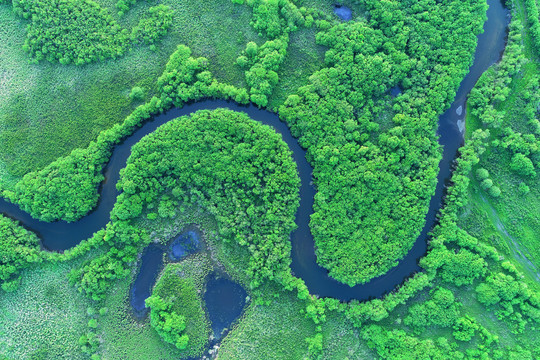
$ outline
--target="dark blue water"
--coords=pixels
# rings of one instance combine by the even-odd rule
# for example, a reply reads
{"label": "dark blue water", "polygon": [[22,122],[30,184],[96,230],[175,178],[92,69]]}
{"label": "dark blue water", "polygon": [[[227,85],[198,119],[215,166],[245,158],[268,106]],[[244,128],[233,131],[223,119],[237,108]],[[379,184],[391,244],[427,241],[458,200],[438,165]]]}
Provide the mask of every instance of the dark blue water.
{"label": "dark blue water", "polygon": [[[259,109],[252,105],[244,106],[221,100],[206,100],[186,105],[180,109],[176,108],[153,118],[136,131],[121,144],[116,147],[105,171],[106,180],[102,183],[100,202],[95,210],[77,222],[69,223],[62,221],[47,223],[34,219],[17,206],[0,199],[0,212],[21,222],[25,227],[36,232],[42,240],[43,247],[50,250],[61,251],[77,245],[81,240],[89,238],[96,231],[104,227],[109,220],[109,216],[118,195],[115,185],[119,177],[119,170],[124,167],[130,154],[131,146],[169,120],[203,109],[213,109],[224,107],[236,111],[243,111],[252,118],[272,127],[279,133],[292,151],[301,181],[300,194],[300,205],[296,215],[297,230],[291,234],[292,250],[291,254],[292,260],[291,268],[294,274],[305,281],[311,293],[326,297],[331,297],[346,301],[353,299],[363,300],[384,295],[420,269],[417,261],[426,253],[428,233],[436,222],[436,215],[443,199],[445,183],[450,178],[451,166],[458,149],[463,144],[463,137],[458,128],[457,121],[463,119],[465,115],[457,115],[456,110],[461,106],[465,108],[466,97],[482,73],[492,64],[498,60],[504,49],[508,18],[505,10],[499,0],[489,0],[488,20],[484,25],[484,32],[478,36],[478,46],[476,50],[474,64],[460,86],[453,104],[440,118],[438,131],[440,144],[444,147],[436,191],[431,201],[424,228],[409,253],[389,272],[365,284],[349,287],[329,277],[327,271],[316,263],[313,238],[309,228],[309,220],[312,213],[315,190],[311,182],[312,169],[305,157],[305,152],[291,134],[287,125],[280,121],[275,113]],[[144,271],[153,271],[159,267],[152,267]]]}
{"label": "dark blue water", "polygon": [[220,339],[225,329],[229,329],[230,325],[241,315],[246,302],[246,298],[247,294],[243,287],[229,279],[213,274],[208,281],[204,299],[210,320],[215,339]]}
{"label": "dark blue water", "polygon": [[147,309],[145,305],[145,300],[150,296],[157,279],[157,277],[164,267],[164,257],[166,254],[171,261],[178,261],[183,259],[189,255],[201,251],[200,232],[195,228],[191,226],[171,240],[167,246],[153,243],[145,248],[140,259],[138,273],[132,285],[130,293],[130,302],[135,313],[139,317],[146,315]]}
{"label": "dark blue water", "polygon": [[184,258],[190,254],[192,254],[200,250],[200,240],[198,232],[191,230],[189,230],[177,236],[171,243],[168,248],[168,255],[171,260],[180,260]]}
{"label": "dark blue water", "polygon": [[402,89],[398,86],[394,86],[396,87],[393,87],[389,90],[392,97],[396,97],[400,94],[402,93]]}
{"label": "dark blue water", "polygon": [[351,9],[347,7],[342,5],[338,4],[334,5],[334,14],[338,16],[341,20],[346,21],[350,21],[352,18],[352,11]]}
{"label": "dark blue water", "polygon": [[130,302],[134,310],[137,315],[145,315],[146,311],[145,300],[150,296],[157,277],[163,268],[163,249],[157,245],[153,244],[144,250],[141,258],[139,270],[135,280],[132,285],[130,296]]}

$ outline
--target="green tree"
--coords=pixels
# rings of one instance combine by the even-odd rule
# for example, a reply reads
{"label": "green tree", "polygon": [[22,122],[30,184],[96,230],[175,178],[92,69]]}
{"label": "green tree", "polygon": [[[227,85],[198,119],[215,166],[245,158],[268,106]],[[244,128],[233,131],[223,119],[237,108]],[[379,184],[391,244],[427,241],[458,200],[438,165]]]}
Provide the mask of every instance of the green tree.
{"label": "green tree", "polygon": [[483,168],[478,168],[476,172],[476,178],[480,181],[481,181],[488,178],[489,176],[489,171]]}
{"label": "green tree", "polygon": [[510,165],[511,170],[522,176],[532,177],[536,176],[534,165],[530,159],[521,153],[517,153],[512,157]]}

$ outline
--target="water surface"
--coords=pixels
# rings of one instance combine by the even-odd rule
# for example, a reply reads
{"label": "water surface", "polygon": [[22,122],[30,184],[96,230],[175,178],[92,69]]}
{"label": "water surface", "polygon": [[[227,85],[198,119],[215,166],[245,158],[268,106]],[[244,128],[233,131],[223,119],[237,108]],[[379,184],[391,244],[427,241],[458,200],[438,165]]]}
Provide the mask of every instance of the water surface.
{"label": "water surface", "polygon": [[241,315],[246,303],[246,298],[247,294],[243,287],[229,279],[214,273],[210,275],[205,292],[204,299],[215,338],[219,340],[226,329],[230,329],[231,324]]}
{"label": "water surface", "polygon": [[346,21],[350,21],[352,18],[352,10],[344,5],[343,5],[338,4],[334,5],[334,14],[338,16],[341,20]]}

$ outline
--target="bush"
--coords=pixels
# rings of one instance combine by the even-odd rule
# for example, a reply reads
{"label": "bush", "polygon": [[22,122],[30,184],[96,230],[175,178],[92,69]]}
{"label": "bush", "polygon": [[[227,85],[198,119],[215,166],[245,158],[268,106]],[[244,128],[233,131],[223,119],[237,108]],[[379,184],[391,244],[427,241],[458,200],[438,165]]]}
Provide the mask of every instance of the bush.
{"label": "bush", "polygon": [[481,188],[485,190],[486,190],[490,189],[493,185],[493,181],[490,179],[484,179],[481,184]]}
{"label": "bush", "polygon": [[138,101],[143,100],[145,96],[145,92],[144,88],[143,88],[136,86],[137,87],[133,87],[129,95],[130,99],[133,101]]}
{"label": "bush", "polygon": [[457,320],[455,325],[453,327],[454,331],[452,333],[456,340],[463,341],[470,341],[474,335],[475,331],[479,329],[478,325],[474,319],[467,316],[468,317],[461,317]]}
{"label": "bush", "polygon": [[40,243],[38,237],[33,233],[20,226],[14,221],[0,214],[0,282],[4,291],[13,291],[18,287],[19,281],[18,275],[20,271],[33,263],[38,263],[44,260],[40,248]]}
{"label": "bush", "polygon": [[522,176],[532,177],[536,176],[536,174],[533,162],[527,157],[521,153],[517,153],[512,157],[510,165],[511,170]]}
{"label": "bush", "polygon": [[520,193],[520,194],[525,195],[529,193],[530,192],[530,188],[523,182],[522,181],[519,185],[518,189]]}
{"label": "bush", "polygon": [[166,300],[156,295],[153,295],[146,299],[146,304],[151,310],[150,314],[151,318],[151,325],[165,341],[173,344],[180,349],[185,349],[188,344],[189,338],[186,334],[182,334],[186,326],[184,317],[171,310],[172,306],[172,302]]}
{"label": "bush", "polygon": [[479,168],[476,172],[476,178],[480,181],[481,181],[488,178],[489,176],[489,171],[483,168]]}
{"label": "bush", "polygon": [[489,195],[496,198],[500,196],[501,195],[501,191],[499,187],[495,186],[492,186],[488,191]]}

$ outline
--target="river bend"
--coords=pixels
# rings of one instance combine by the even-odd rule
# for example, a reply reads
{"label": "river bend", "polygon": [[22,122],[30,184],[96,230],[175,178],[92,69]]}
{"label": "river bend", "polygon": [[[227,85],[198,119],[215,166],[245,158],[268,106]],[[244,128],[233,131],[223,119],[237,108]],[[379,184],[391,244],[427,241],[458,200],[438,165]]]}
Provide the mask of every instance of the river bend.
{"label": "river bend", "polygon": [[325,297],[331,297],[346,301],[353,299],[364,300],[375,297],[379,297],[392,290],[413,274],[421,270],[417,261],[426,254],[428,233],[436,222],[436,215],[442,203],[445,185],[451,176],[451,165],[457,154],[457,150],[463,143],[463,136],[458,126],[458,121],[464,121],[466,97],[480,76],[491,65],[499,60],[504,49],[508,19],[508,13],[499,0],[488,0],[489,7],[483,33],[478,36],[478,43],[473,64],[468,74],[462,82],[452,105],[440,118],[438,131],[440,144],[444,147],[435,195],[431,199],[424,227],[412,248],[396,267],[365,284],[350,287],[329,277],[327,271],[316,263],[313,238],[309,229],[309,220],[312,213],[315,190],[312,184],[312,169],[305,156],[305,150],[301,148],[285,123],[281,122],[275,113],[259,109],[252,105],[244,106],[222,100],[205,100],[170,110],[153,118],[138,129],[120,145],[116,146],[109,162],[105,169],[105,180],[100,186],[100,199],[96,208],[81,220],[71,223],[60,221],[49,223],[34,219],[16,205],[0,199],[0,212],[19,221],[27,228],[33,231],[41,238],[43,247],[49,250],[62,251],[75,246],[83,240],[89,238],[109,222],[109,215],[119,194],[115,186],[119,178],[119,172],[126,164],[132,146],[142,138],[170,120],[204,109],[228,108],[232,110],[245,112],[252,118],[272,127],[280,133],[292,152],[296,163],[301,181],[300,194],[300,204],[295,219],[298,229],[291,234],[292,252],[292,272],[305,281],[310,293]]}

